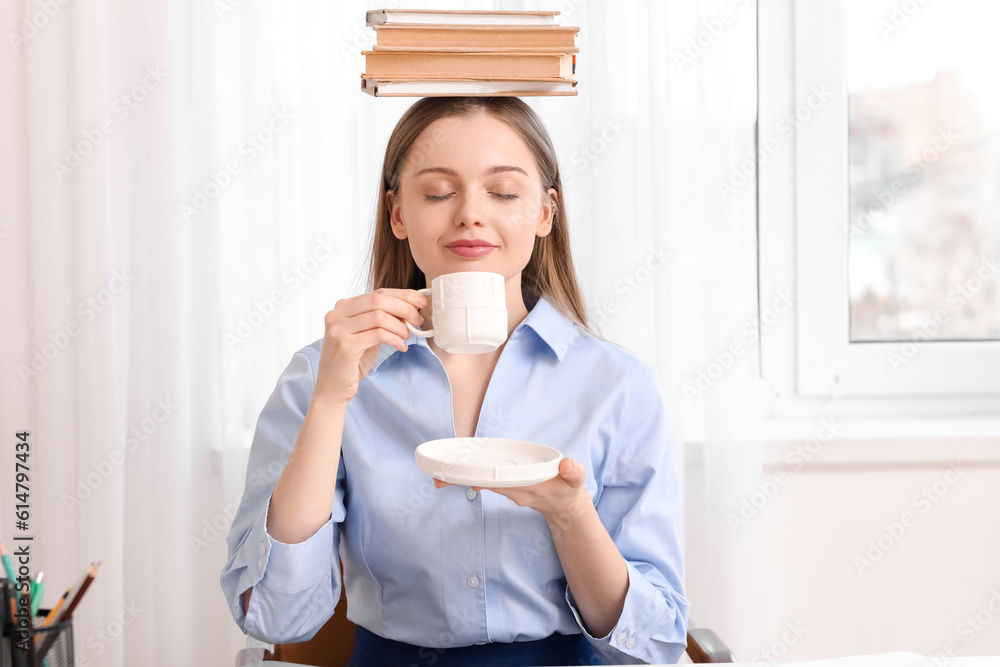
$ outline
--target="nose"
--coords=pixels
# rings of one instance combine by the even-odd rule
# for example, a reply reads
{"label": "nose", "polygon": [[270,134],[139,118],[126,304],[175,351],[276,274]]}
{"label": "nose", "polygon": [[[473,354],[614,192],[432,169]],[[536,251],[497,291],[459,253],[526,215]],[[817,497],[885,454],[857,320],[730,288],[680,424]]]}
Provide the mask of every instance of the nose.
{"label": "nose", "polygon": [[467,190],[461,197],[460,205],[456,213],[455,221],[456,225],[460,225],[464,224],[469,226],[484,225],[483,211],[485,206],[484,199],[487,195],[483,193]]}

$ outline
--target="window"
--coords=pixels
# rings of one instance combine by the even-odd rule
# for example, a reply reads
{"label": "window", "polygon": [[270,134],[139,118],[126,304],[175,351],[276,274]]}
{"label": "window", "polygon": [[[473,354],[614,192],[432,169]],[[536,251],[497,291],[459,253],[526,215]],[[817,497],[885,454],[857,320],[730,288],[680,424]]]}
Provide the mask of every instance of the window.
{"label": "window", "polygon": [[[963,0],[937,4],[913,0],[840,0],[825,2],[791,0],[761,5],[760,132],[781,117],[791,119],[794,133],[791,149],[759,167],[762,283],[762,300],[766,294],[767,237],[775,238],[782,216],[790,221],[787,251],[795,257],[794,278],[797,307],[794,368],[796,390],[803,396],[950,396],[1000,394],[1000,169],[1000,90],[993,84],[1000,69],[1000,44],[988,32],[1000,16],[1000,5],[986,0]],[[774,40],[784,26],[788,36]],[[991,396],[995,414],[998,396]]]}
{"label": "window", "polygon": [[901,341],[925,333],[929,340],[1000,340],[1000,124],[1000,43],[993,37],[993,27],[1000,22],[1000,4],[989,0],[956,0],[924,6],[878,0],[845,0],[844,31],[848,118],[850,213],[849,255],[850,341]]}

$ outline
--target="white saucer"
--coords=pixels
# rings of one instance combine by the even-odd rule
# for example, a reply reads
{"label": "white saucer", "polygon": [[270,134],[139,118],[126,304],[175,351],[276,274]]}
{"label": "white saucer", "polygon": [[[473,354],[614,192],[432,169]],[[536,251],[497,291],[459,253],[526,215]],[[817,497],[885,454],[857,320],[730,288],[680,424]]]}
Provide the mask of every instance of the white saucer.
{"label": "white saucer", "polygon": [[561,452],[551,447],[528,441],[501,438],[468,437],[464,438],[448,438],[429,441],[418,446],[415,452],[415,460],[419,469],[437,479],[454,484],[480,487],[517,487],[539,483],[555,477],[558,473],[559,463],[563,456]]}

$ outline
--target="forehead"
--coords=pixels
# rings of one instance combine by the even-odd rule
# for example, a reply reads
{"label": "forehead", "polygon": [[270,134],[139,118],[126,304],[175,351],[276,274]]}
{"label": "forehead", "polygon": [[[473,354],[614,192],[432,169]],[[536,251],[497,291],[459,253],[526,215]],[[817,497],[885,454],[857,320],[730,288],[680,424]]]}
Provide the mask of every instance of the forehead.
{"label": "forehead", "polygon": [[403,176],[412,176],[426,169],[442,168],[462,174],[486,175],[496,165],[508,165],[522,168],[532,178],[537,177],[538,171],[534,156],[526,143],[509,124],[486,113],[478,113],[474,115],[445,117],[434,121],[424,129],[412,145],[402,171]]}

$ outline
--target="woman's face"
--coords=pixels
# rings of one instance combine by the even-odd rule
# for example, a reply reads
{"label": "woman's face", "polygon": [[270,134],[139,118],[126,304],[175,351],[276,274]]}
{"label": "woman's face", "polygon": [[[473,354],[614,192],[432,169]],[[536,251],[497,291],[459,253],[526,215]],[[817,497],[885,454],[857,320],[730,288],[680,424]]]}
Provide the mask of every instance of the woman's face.
{"label": "woman's face", "polygon": [[[534,157],[526,144],[506,123],[485,112],[469,116],[445,117],[431,123],[414,143],[402,169],[397,192],[389,192],[392,229],[397,238],[408,239],[410,250],[418,267],[424,272],[428,285],[437,275],[465,271],[487,271],[501,274],[507,279],[518,276],[530,259],[535,238],[549,234],[554,210],[552,199],[558,196],[555,189],[544,190]],[[461,246],[470,241],[485,242],[487,246],[474,249]]]}

